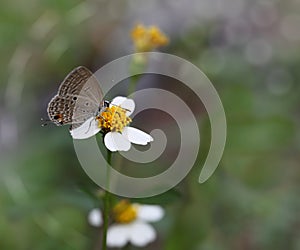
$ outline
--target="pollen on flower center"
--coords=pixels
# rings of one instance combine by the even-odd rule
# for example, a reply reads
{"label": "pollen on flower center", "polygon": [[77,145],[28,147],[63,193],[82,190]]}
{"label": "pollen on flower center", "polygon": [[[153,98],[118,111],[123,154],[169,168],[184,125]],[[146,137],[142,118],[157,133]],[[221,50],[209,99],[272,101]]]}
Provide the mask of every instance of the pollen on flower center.
{"label": "pollen on flower center", "polygon": [[132,120],[126,114],[126,110],[122,108],[119,106],[110,106],[112,107],[107,107],[97,118],[98,122],[98,126],[102,128],[105,131],[122,132],[123,128],[129,124]]}
{"label": "pollen on flower center", "polygon": [[129,223],[133,221],[137,218],[137,207],[129,202],[128,200],[122,200],[118,203],[117,203],[113,209],[113,212],[114,220],[119,223]]}

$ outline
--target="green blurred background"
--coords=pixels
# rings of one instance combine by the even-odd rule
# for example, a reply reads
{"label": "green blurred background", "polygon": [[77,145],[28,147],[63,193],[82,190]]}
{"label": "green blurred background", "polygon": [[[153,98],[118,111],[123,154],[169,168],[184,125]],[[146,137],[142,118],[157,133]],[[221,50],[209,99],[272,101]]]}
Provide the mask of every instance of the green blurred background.
{"label": "green blurred background", "polygon": [[94,207],[99,205],[97,198],[98,187],[88,178],[79,164],[67,128],[41,127],[40,117],[46,117],[47,104],[56,91],[60,82],[69,71],[79,65],[85,65],[94,71],[115,58],[134,52],[129,32],[137,22],[160,27],[170,38],[170,44],[161,50],[185,58],[200,68],[212,81],[220,96],[226,112],[228,127],[227,145],[220,166],[208,182],[200,185],[197,179],[210,143],[210,125],[204,110],[198,109],[202,143],[198,162],[185,180],[172,191],[148,201],[162,204],[166,210],[166,217],[155,225],[158,232],[158,239],[144,249],[183,249],[211,250],[242,249],[300,249],[300,178],[299,159],[300,137],[299,133],[300,25],[300,2],[296,0],[179,0],[119,1],[93,0],[89,1],[11,0],[2,0],[0,7],[0,88],[1,92],[0,123],[1,178],[0,187],[0,249],[98,249],[100,231],[88,225],[87,214]]}

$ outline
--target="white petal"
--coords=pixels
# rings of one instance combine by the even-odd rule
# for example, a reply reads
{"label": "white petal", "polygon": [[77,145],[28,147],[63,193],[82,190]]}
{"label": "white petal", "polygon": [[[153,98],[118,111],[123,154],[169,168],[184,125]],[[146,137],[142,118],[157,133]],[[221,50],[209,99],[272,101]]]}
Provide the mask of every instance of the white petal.
{"label": "white petal", "polygon": [[138,129],[131,127],[125,127],[122,132],[123,135],[131,142],[135,144],[144,145],[145,145],[149,142],[153,141],[153,138],[148,134]]}
{"label": "white petal", "polygon": [[109,132],[105,135],[104,140],[105,145],[110,151],[114,152],[115,151],[127,151],[130,149],[131,145],[131,143],[121,134],[117,132]]}
{"label": "white petal", "polygon": [[161,206],[155,205],[137,205],[138,207],[138,211],[137,215],[138,219],[145,221],[151,222],[155,222],[161,220],[164,215],[164,210]]}
{"label": "white petal", "polygon": [[101,226],[103,222],[102,218],[102,214],[100,210],[100,209],[95,208],[91,210],[88,215],[88,221],[90,225],[97,227]]}
{"label": "white petal", "polygon": [[153,227],[150,225],[146,223],[139,221],[135,221],[132,225],[132,229],[131,227],[129,238],[130,236],[130,242],[134,245],[140,247],[142,247],[155,240],[156,236],[156,233]]}
{"label": "white petal", "polygon": [[127,98],[122,96],[118,96],[114,98],[110,103],[110,104],[118,106],[122,104]]}
{"label": "white petal", "polygon": [[108,229],[107,236],[107,246],[112,247],[122,247],[126,245],[129,240],[129,236],[132,230],[131,229],[131,224],[113,224],[115,225],[111,225]]}
{"label": "white petal", "polygon": [[93,117],[92,117],[87,120],[80,126],[70,131],[71,135],[73,138],[74,139],[85,139],[91,137],[96,134],[102,129],[98,127],[98,121]]}
{"label": "white petal", "polygon": [[112,105],[121,106],[122,108],[127,110],[126,115],[128,116],[133,113],[133,112],[135,108],[135,104],[133,100],[131,99],[126,98],[126,97],[125,97],[120,96],[116,97],[112,100],[110,104]]}

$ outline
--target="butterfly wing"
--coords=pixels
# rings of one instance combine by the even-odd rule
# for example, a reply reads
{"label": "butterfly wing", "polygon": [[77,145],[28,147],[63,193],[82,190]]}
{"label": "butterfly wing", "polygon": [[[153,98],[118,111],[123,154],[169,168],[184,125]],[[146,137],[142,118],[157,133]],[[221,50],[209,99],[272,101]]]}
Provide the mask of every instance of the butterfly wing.
{"label": "butterfly wing", "polygon": [[74,140],[75,139],[85,139],[90,137],[98,133],[98,132],[102,129],[98,127],[98,121],[93,117],[91,117],[88,119],[83,123],[79,126],[74,127],[72,124],[72,130],[71,128],[70,133]]}
{"label": "butterfly wing", "polygon": [[72,125],[71,130],[76,128],[82,125],[86,121],[90,118],[94,116],[98,110],[103,97],[103,95],[99,83],[96,78],[86,67],[81,66],[76,68],[68,74],[64,80],[61,84],[59,88],[58,93],[50,102],[48,106],[48,115],[51,121],[53,121],[57,126],[69,124]]}
{"label": "butterfly wing", "polygon": [[83,66],[79,66],[69,73],[64,80],[60,86],[58,91],[58,95],[63,97],[65,96],[69,97],[70,96],[76,96],[81,95],[81,96],[89,99],[94,102],[98,105],[102,99],[103,95],[100,86],[99,82],[90,70]]}
{"label": "butterfly wing", "polygon": [[75,105],[70,103],[70,101],[65,98],[64,98],[57,95],[52,98],[52,99],[48,105],[48,115],[51,121],[57,125],[58,126],[59,126],[72,123],[72,115],[74,106]]}

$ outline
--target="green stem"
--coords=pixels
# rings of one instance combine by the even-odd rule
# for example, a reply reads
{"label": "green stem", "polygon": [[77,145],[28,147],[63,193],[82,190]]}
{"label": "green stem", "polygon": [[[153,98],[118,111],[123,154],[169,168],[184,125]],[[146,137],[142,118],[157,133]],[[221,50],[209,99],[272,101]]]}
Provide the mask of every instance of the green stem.
{"label": "green stem", "polygon": [[128,91],[127,95],[128,97],[131,93],[133,96],[133,93],[136,87],[135,84],[131,83],[130,83],[128,87]]}
{"label": "green stem", "polygon": [[[133,93],[135,92],[138,82],[142,76],[145,70],[147,65],[147,62],[146,57],[145,59],[143,55],[140,55],[136,54],[129,66],[129,72],[131,76],[128,88],[128,95],[131,94],[133,99]],[[140,58],[139,60],[137,59]]]}
{"label": "green stem", "polygon": [[[110,206],[111,194],[109,191],[105,191],[104,202],[103,221],[104,219],[103,225],[102,246],[102,250],[106,250],[107,248],[107,233],[109,220]],[[107,150],[107,166],[106,185],[106,189],[109,190],[110,178],[110,168],[112,155],[111,151]]]}

